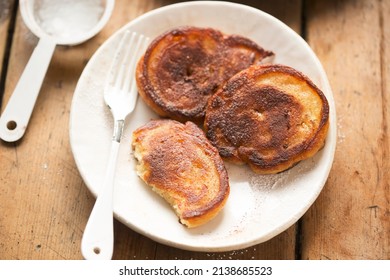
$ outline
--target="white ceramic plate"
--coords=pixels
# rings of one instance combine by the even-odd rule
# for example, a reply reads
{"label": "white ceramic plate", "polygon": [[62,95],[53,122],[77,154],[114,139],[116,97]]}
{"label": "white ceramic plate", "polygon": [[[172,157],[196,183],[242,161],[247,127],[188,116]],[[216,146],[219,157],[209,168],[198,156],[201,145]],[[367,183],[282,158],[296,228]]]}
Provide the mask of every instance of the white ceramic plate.
{"label": "white ceramic plate", "polygon": [[92,57],[82,74],[76,88],[71,108],[70,129],[71,146],[77,166],[87,186],[93,194],[97,194],[105,173],[113,127],[112,117],[103,100],[103,91],[105,78],[116,47],[124,30],[128,29],[142,33],[152,38],[171,28],[184,25],[216,28],[228,34],[238,34],[249,37],[265,48],[276,52],[275,63],[281,63],[294,67],[309,76],[324,92],[330,103],[330,128],[325,147],[313,158],[302,162],[292,169],[277,175],[256,175],[246,166],[237,166],[227,165],[231,188],[231,193],[225,208],[214,220],[203,226],[193,229],[188,229],[181,225],[174,213],[166,203],[137,177],[131,147],[131,135],[134,130],[156,116],[138,97],[136,109],[128,119],[120,151],[116,179],[116,188],[114,196],[114,211],[116,218],[132,229],[160,243],[184,249],[198,251],[225,251],[243,248],[266,241],[282,232],[295,223],[307,210],[318,196],[326,181],[332,164],[336,141],[336,118],[333,96],[325,73],[318,59],[304,40],[282,22],[263,12],[247,6],[224,2],[207,1],[182,3],[168,6],[149,12],[130,22],[105,42]]}

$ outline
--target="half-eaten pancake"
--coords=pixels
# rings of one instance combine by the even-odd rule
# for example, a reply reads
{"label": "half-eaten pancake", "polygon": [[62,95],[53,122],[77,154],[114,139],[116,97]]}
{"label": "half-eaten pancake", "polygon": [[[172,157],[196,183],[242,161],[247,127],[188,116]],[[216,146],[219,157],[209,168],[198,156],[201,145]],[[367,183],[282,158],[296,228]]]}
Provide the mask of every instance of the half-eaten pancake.
{"label": "half-eaten pancake", "polygon": [[204,132],[193,123],[189,122],[183,124],[173,120],[153,120],[134,131],[132,145],[137,162],[137,172],[140,178],[171,205],[182,223],[188,227],[194,227],[204,224],[216,216],[226,203],[230,190],[227,172],[223,162],[216,148],[212,146],[205,136]]}

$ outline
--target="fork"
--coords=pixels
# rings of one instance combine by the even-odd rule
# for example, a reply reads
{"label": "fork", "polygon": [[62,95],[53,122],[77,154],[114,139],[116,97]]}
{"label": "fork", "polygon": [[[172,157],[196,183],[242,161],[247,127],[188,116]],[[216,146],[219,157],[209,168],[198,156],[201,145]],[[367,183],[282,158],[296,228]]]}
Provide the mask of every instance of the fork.
{"label": "fork", "polygon": [[104,99],[107,106],[109,107],[114,119],[114,130],[108,163],[104,181],[99,192],[94,206],[88,221],[82,238],[81,247],[82,256],[86,259],[111,259],[113,254],[114,242],[113,215],[113,199],[114,181],[116,165],[121,138],[124,129],[126,117],[134,110],[137,98],[137,92],[135,78],[135,66],[138,59],[145,49],[149,39],[143,35],[139,35],[135,32],[125,31],[114,57],[106,83],[104,90]]}

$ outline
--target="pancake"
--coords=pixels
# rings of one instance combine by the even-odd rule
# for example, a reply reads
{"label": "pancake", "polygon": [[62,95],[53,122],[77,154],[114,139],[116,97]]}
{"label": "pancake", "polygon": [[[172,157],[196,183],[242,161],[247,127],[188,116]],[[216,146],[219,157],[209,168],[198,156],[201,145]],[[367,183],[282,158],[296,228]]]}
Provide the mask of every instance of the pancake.
{"label": "pancake", "polygon": [[139,92],[144,101],[159,115],[180,121],[192,121],[199,124],[203,122],[208,98],[215,93],[225,81],[238,72],[254,64],[258,64],[266,58],[272,57],[273,53],[265,50],[249,39],[236,35],[226,35],[217,30],[211,28],[181,27],[169,31],[157,37],[149,46],[144,55],[137,64],[136,79]]}
{"label": "pancake", "polygon": [[216,148],[212,146],[205,136],[203,131],[190,121],[184,124],[173,120],[153,120],[134,131],[132,145],[137,162],[137,173],[141,179],[170,204],[178,216],[181,223],[190,228],[199,226],[209,221],[217,215],[226,203],[230,190],[228,176],[223,162]]}
{"label": "pancake", "polygon": [[256,173],[268,174],[281,172],[314,155],[323,147],[329,124],[329,106],[326,98],[320,89],[305,75],[288,66],[273,64],[275,65],[252,66],[235,75],[214,95],[210,99],[208,103],[204,125],[207,137],[218,150],[222,158],[235,163],[242,164],[247,163]]}

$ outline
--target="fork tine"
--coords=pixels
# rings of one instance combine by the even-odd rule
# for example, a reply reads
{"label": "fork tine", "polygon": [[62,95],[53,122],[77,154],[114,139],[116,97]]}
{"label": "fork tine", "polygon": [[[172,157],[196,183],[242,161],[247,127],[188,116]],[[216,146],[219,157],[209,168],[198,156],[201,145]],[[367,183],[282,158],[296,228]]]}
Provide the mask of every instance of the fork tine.
{"label": "fork tine", "polygon": [[135,105],[137,98],[135,77],[136,63],[144,51],[149,38],[127,30],[123,36],[119,44],[112,63],[104,91],[104,97],[105,101],[115,118],[123,119],[134,110]]}
{"label": "fork tine", "polygon": [[[144,50],[147,46],[149,42],[149,38],[147,37],[142,37],[144,38],[140,39],[141,42],[139,47],[137,48],[137,52],[135,56],[134,57],[138,60]],[[133,67],[130,72],[129,74],[129,78],[132,80],[131,85],[130,92],[134,92],[136,91],[136,87],[135,76],[136,67]],[[128,84],[130,84],[129,82]]]}
{"label": "fork tine", "polygon": [[135,84],[133,83],[134,77],[132,76],[136,73],[134,73],[136,67],[134,67],[138,58],[140,54],[141,50],[143,50],[142,45],[143,44],[145,40],[145,36],[141,34],[137,39],[136,43],[134,44],[133,40],[131,46],[133,53],[131,59],[129,62],[129,68],[123,86],[124,91],[128,92],[130,85]]}
{"label": "fork tine", "polygon": [[121,58],[123,50],[124,45],[127,40],[129,33],[130,32],[126,31],[125,35],[122,37],[118,47],[115,53],[114,58],[110,66],[109,70],[109,74],[107,78],[106,86],[106,90],[116,81],[119,65],[121,62]]}
{"label": "fork tine", "polygon": [[132,63],[129,63],[129,57],[133,50],[134,41],[137,34],[134,31],[131,35],[130,40],[128,43],[128,38],[130,34],[131,33],[127,30],[123,38],[123,45],[121,45],[119,51],[125,51],[124,55],[122,57],[122,61],[118,70],[114,86],[118,89],[123,88],[121,87],[125,85],[124,80],[126,71],[129,65],[132,66]]}

